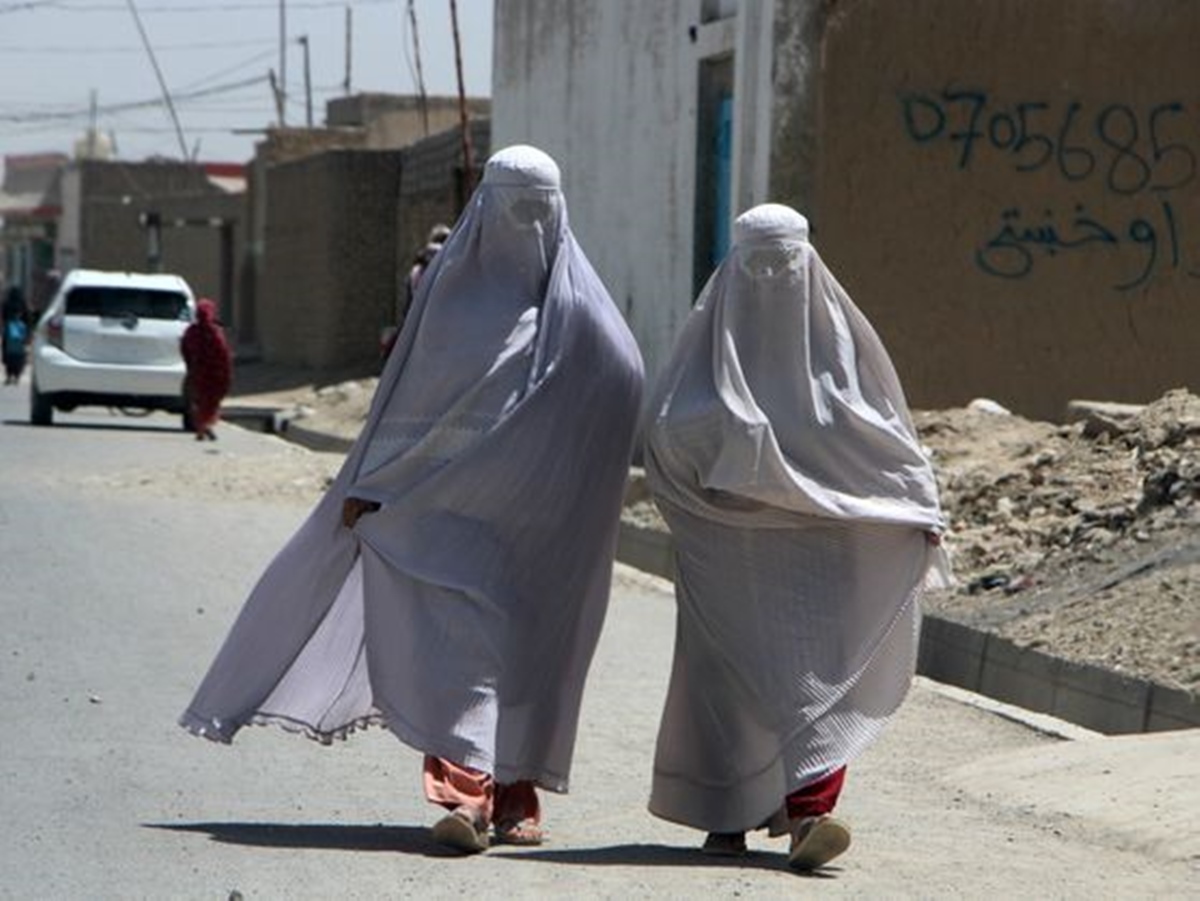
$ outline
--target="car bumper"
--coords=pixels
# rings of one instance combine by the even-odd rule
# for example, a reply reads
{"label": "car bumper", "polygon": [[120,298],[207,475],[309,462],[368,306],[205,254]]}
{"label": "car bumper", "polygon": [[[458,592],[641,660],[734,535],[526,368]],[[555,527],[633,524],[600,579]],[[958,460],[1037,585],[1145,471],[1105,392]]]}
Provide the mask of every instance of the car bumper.
{"label": "car bumper", "polygon": [[163,365],[146,365],[93,363],[77,360],[55,347],[42,345],[35,350],[33,373],[39,393],[50,395],[113,395],[150,398],[181,397],[186,370],[183,363]]}

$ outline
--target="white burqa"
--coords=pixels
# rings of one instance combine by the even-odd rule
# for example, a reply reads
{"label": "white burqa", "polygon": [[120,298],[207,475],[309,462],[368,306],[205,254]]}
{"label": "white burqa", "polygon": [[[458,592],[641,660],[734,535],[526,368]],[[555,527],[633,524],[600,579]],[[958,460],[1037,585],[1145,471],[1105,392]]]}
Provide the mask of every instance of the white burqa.
{"label": "white burqa", "polygon": [[735,222],[735,246],[713,275],[684,326],[648,409],[646,468],[650,486],[671,530],[677,554],[677,627],[675,657],[657,743],[650,808],[657,816],[709,831],[732,832],[756,828],[779,815],[785,795],[852,759],[876,737],[909,689],[914,668],[919,624],[918,597],[929,570],[949,575],[925,534],[942,528],[935,478],[917,438],[896,373],[878,337],[807,241],[807,221],[789,207],[769,203],[750,210]]}
{"label": "white burqa", "polygon": [[[260,578],[180,723],[192,731],[226,743],[244,724],[275,722],[327,742],[367,723],[381,723],[415,749],[491,773],[503,784],[527,778],[554,791],[566,791],[583,685],[606,611],[616,536],[643,383],[641,356],[624,321],[570,232],[556,164],[539,150],[518,146],[494,154],[468,207],[423,279],[380,382],[363,430],[329,492]],[[340,524],[346,497],[377,501],[382,508],[362,516],[351,531]]]}

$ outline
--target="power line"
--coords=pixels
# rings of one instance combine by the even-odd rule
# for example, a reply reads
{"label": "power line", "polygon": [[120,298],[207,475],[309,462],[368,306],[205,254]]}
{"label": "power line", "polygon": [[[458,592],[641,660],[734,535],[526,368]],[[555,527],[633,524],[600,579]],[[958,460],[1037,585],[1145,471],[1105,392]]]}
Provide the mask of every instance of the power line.
{"label": "power line", "polygon": [[246,59],[240,62],[211,73],[184,86],[174,93],[177,98],[186,92],[198,89],[218,79],[255,66],[274,55],[275,51],[273,45],[271,48]]}
{"label": "power line", "polygon": [[[27,0],[25,2],[0,5],[0,14],[44,9],[50,11],[70,13],[106,13],[124,11],[125,7],[118,4],[89,4],[83,5],[62,0]],[[199,14],[217,11],[245,11],[269,9],[277,10],[277,3],[270,0],[260,0],[260,2],[236,3],[216,3],[188,6],[146,6],[140,9],[142,13],[156,15],[179,14]],[[289,5],[291,9],[323,9],[391,4],[394,0],[290,0]]]}
{"label": "power line", "polygon": [[160,86],[163,96],[176,130],[180,144],[183,158],[187,159],[189,154],[184,134],[167,85],[158,63],[148,36],[143,26],[135,4],[135,0],[127,0],[128,8],[135,21]]}
{"label": "power line", "polygon": [[[40,106],[38,112],[24,113],[0,113],[0,121],[20,122],[36,122],[74,119],[87,114],[87,110],[71,109],[58,112],[47,111]],[[177,93],[175,99],[181,101],[193,100],[260,85],[268,79],[264,75],[256,77],[188,92]],[[152,108],[163,106],[163,98],[156,98],[97,106],[97,112],[106,115]]]}
{"label": "power line", "polygon": [[[121,134],[144,134],[149,135],[170,134],[174,130],[169,126],[136,126],[126,125],[121,128]],[[230,126],[214,126],[189,127],[189,134],[228,134],[234,129]]]}
{"label": "power line", "polygon": [[26,2],[6,3],[0,5],[0,15],[30,11],[46,7],[59,7],[60,3],[56,0],[26,0]]}
{"label": "power line", "polygon": [[[77,56],[82,55],[110,55],[144,53],[144,48],[138,45],[99,47],[88,45],[58,45],[0,44],[0,52],[25,55],[58,54]],[[256,41],[229,41],[182,44],[160,44],[159,50],[172,52],[221,50],[250,47],[274,46],[274,41],[258,40]]]}

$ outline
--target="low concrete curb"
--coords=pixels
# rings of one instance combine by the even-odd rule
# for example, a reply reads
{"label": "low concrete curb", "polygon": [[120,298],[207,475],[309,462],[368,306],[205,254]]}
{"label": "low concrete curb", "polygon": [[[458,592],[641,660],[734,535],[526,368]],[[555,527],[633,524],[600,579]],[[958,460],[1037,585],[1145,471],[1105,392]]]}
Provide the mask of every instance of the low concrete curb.
{"label": "low concrete curb", "polygon": [[304,426],[301,420],[284,418],[279,422],[276,432],[286,439],[315,451],[345,453],[354,445],[353,439],[345,438],[310,429]]}
{"label": "low concrete curb", "polygon": [[234,404],[225,404],[221,409],[222,419],[252,431],[274,434],[314,451],[346,453],[353,444],[352,440],[305,427],[303,421],[284,409],[258,406],[241,406]]}
{"label": "low concrete curb", "polygon": [[[1095,666],[1068,661],[1017,645],[1007,639],[928,613],[923,618],[917,671],[923,676],[1032,711],[1043,713],[1106,734],[1126,734],[1200,727],[1200,698],[1190,693]],[[673,552],[669,533],[622,521],[619,535],[617,557],[622,563],[669,580],[674,578]]]}
{"label": "low concrete curb", "polygon": [[281,423],[284,419],[284,412],[279,408],[230,404],[222,404],[220,411],[221,419],[225,421],[251,431],[274,434],[281,430]]}

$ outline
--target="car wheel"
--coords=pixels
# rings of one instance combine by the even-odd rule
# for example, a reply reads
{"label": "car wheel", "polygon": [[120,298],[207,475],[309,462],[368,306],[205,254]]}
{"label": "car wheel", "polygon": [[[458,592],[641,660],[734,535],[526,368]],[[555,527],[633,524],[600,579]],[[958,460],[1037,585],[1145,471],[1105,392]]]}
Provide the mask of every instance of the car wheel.
{"label": "car wheel", "polygon": [[33,425],[48,426],[53,423],[53,406],[49,398],[38,390],[36,382],[32,382],[31,390],[30,420]]}

